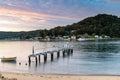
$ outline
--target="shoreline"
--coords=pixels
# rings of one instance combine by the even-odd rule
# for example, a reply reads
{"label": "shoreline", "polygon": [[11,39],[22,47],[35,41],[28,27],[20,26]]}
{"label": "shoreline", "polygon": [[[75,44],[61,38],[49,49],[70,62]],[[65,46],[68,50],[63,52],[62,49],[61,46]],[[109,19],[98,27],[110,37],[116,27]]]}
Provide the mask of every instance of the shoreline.
{"label": "shoreline", "polygon": [[[27,40],[29,39],[25,40],[15,40],[7,39],[9,40],[1,39],[0,40],[1,41],[33,41],[46,42],[74,42],[72,41],[81,42],[76,39],[77,40],[54,40],[56,39],[52,40],[48,40],[50,41],[44,40]],[[103,40],[120,40],[120,38],[100,38],[102,39],[96,38],[84,38],[86,39],[82,41],[90,41]]]}
{"label": "shoreline", "polygon": [[60,74],[56,73],[34,73],[22,72],[14,72],[4,71],[0,71],[1,74],[4,73],[12,74],[10,73],[15,74],[25,74],[38,75],[57,75],[55,76],[59,75],[72,76],[120,76],[120,73],[119,75],[113,74],[63,74],[65,73],[62,74],[58,73]]}
{"label": "shoreline", "polygon": [[1,80],[34,80],[32,79],[37,80],[120,80],[120,75],[76,75],[72,74],[74,75],[64,74],[38,74],[24,73],[9,72],[0,72],[2,75],[2,77],[3,75],[5,79],[0,79]]}

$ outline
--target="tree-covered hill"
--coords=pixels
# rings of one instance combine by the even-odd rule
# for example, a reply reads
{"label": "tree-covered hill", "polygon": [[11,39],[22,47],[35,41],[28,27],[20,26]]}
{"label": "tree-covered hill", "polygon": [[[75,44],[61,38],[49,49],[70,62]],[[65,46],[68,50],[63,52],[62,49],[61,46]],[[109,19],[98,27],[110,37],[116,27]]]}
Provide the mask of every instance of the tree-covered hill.
{"label": "tree-covered hill", "polygon": [[73,25],[59,26],[49,30],[40,30],[25,32],[0,32],[0,39],[10,38],[14,38],[27,39],[35,37],[40,37],[45,38],[47,36],[53,37],[54,36],[63,36],[68,35],[66,36],[76,35],[76,36],[85,34],[87,33],[89,35],[94,35],[92,34],[101,35],[107,35],[111,37],[115,37],[120,38],[120,18],[116,16],[112,15],[104,14],[98,14],[98,15],[91,17],[89,17],[79,22],[75,23],[71,24]]}
{"label": "tree-covered hill", "polygon": [[111,37],[116,37],[114,38],[118,37],[117,38],[119,37],[120,39],[120,18],[116,16],[112,15],[104,14],[99,14],[93,17],[89,17],[79,22],[75,23],[74,23],[71,25],[63,26],[59,26],[52,29],[47,32],[51,33],[48,35],[51,36],[56,35],[54,36],[62,35],[60,36],[67,35],[77,35],[75,36],[80,35],[82,35],[86,33],[89,35],[95,34],[98,35],[107,35]]}
{"label": "tree-covered hill", "polygon": [[90,34],[90,35],[94,33],[98,35],[100,35],[104,34],[108,35],[112,37],[120,37],[120,18],[119,18],[116,16],[104,14],[100,14],[96,15],[97,16],[87,18],[77,23],[75,23],[69,26],[70,27],[72,28],[70,29],[77,30],[76,34],[77,33],[78,34],[82,34],[86,33]]}

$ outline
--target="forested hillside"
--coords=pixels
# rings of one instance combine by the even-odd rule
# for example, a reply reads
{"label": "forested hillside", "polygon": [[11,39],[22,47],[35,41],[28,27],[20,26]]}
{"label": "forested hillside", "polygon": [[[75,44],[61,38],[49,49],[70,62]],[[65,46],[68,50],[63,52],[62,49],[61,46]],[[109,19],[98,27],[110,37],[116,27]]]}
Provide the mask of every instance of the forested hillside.
{"label": "forested hillside", "polygon": [[51,30],[51,32],[56,32],[56,34],[57,34],[61,35],[59,34],[65,35],[65,32],[69,32],[74,31],[73,35],[74,34],[77,35],[81,34],[85,34],[86,33],[90,35],[94,34],[98,35],[102,35],[103,34],[108,35],[112,37],[120,37],[120,18],[116,16],[104,14],[99,14],[93,17],[89,17],[77,23],[73,23],[72,25],[68,25],[63,27],[57,27]]}

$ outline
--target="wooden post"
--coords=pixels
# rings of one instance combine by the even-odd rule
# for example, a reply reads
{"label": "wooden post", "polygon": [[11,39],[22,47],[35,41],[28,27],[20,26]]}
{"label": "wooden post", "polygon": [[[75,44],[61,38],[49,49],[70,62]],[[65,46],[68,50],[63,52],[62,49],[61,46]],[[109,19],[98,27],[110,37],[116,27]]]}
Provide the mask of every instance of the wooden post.
{"label": "wooden post", "polygon": [[46,63],[47,59],[47,54],[44,54],[44,63]]}
{"label": "wooden post", "polygon": [[73,49],[71,49],[71,54],[73,54]]}
{"label": "wooden post", "polygon": [[37,65],[37,57],[35,57],[36,63]]}
{"label": "wooden post", "polygon": [[40,64],[40,53],[38,56],[39,62]]}
{"label": "wooden post", "polygon": [[54,53],[51,53],[51,61],[53,61],[53,59]]}
{"label": "wooden post", "polygon": [[30,66],[31,65],[31,61],[30,56],[28,57],[29,61],[28,59],[29,65]]}
{"label": "wooden post", "polygon": [[60,51],[58,51],[57,54],[57,58],[61,57],[60,56]]}
{"label": "wooden post", "polygon": [[30,60],[28,60],[30,64],[31,60],[29,55],[28,59]]}
{"label": "wooden post", "polygon": [[44,57],[44,64],[45,62],[46,58],[45,60],[45,54]]}
{"label": "wooden post", "polygon": [[63,50],[63,57],[65,57],[65,50]]}

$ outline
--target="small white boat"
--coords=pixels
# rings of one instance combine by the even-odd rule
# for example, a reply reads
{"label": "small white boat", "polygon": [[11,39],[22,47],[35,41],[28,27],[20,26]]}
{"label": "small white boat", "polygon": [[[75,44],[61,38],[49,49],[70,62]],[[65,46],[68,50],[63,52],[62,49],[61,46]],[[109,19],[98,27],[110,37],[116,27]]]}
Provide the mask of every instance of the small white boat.
{"label": "small white boat", "polygon": [[12,61],[16,61],[16,58],[18,57],[5,57],[1,58],[1,61],[6,62]]}
{"label": "small white boat", "polygon": [[83,38],[79,38],[78,41],[85,41],[87,39]]}

